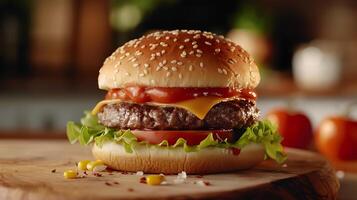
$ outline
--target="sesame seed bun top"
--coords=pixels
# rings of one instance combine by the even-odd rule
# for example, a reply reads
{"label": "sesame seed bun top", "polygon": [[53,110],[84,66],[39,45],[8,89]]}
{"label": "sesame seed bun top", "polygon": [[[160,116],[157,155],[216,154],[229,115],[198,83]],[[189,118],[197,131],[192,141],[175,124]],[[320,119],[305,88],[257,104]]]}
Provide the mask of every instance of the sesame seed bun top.
{"label": "sesame seed bun top", "polygon": [[260,76],[258,68],[249,54],[238,45],[223,37],[211,33],[191,30],[175,30],[173,31],[161,31],[152,33],[130,41],[119,48],[109,57],[105,61],[100,71],[98,79],[99,88],[106,90],[123,87],[126,85],[138,85],[160,87],[231,87],[239,89],[252,89],[256,87],[260,81]]}

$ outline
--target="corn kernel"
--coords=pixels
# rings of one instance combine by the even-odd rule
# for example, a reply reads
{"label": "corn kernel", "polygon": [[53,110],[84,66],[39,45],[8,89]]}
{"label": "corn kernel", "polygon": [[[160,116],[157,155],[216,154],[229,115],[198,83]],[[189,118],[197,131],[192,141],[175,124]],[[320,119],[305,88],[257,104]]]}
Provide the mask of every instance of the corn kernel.
{"label": "corn kernel", "polygon": [[64,173],[64,178],[69,179],[73,179],[77,177],[77,172],[73,170],[66,170]]}
{"label": "corn kernel", "polygon": [[91,161],[87,160],[84,160],[80,161],[77,165],[78,169],[81,170],[87,170],[87,164]]}
{"label": "corn kernel", "polygon": [[93,171],[96,167],[102,166],[104,165],[105,166],[103,161],[99,160],[95,160],[97,161],[92,161],[87,164],[87,166],[86,166],[89,171]]}
{"label": "corn kernel", "polygon": [[146,181],[148,185],[159,185],[165,180],[164,176],[158,175],[150,175],[146,177]]}

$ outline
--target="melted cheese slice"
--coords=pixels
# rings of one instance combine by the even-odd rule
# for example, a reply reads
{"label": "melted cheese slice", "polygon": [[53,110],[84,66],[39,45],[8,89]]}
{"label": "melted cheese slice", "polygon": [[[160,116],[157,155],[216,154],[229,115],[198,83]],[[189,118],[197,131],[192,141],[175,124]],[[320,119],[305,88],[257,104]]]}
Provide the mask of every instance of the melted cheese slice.
{"label": "melted cheese slice", "polygon": [[[185,109],[192,113],[197,117],[202,120],[213,106],[221,102],[231,100],[234,98],[207,97],[199,97],[197,98],[196,98],[179,102],[171,103],[157,103],[149,102],[146,104],[150,105],[154,105],[167,106],[184,108]],[[101,101],[96,105],[92,111],[93,115],[97,114],[101,108],[107,104],[111,104],[120,102],[123,100],[115,99],[113,100],[105,100]]]}

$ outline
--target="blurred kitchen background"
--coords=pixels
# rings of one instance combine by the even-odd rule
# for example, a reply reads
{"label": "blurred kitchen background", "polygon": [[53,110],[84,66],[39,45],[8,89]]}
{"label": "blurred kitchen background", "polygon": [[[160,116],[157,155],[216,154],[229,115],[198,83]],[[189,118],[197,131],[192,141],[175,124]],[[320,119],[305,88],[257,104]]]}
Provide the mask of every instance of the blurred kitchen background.
{"label": "blurred kitchen background", "polygon": [[258,1],[155,0],[0,0],[0,135],[63,134],[67,120],[79,120],[84,110],[89,110],[104,97],[105,93],[97,88],[97,80],[98,71],[106,57],[118,47],[127,41],[154,30],[165,29],[200,29],[224,35],[239,43],[253,55],[261,70],[262,82],[257,90],[259,97],[258,103],[263,115],[272,108],[290,105],[307,113],[315,126],[325,116],[342,114],[347,104],[357,99],[357,2],[353,0],[331,1],[266,0]]}

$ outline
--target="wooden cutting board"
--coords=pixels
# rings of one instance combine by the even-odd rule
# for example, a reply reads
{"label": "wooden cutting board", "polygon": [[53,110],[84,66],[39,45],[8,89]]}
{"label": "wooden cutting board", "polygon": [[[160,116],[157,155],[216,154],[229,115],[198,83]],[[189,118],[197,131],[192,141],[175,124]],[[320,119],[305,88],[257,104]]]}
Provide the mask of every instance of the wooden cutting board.
{"label": "wooden cutting board", "polygon": [[[84,159],[93,159],[90,153],[90,149],[76,145],[71,145],[63,140],[0,140],[0,199],[16,200],[21,199],[78,199],[82,200],[99,199],[213,199],[329,199],[335,199],[339,186],[333,170],[325,160],[315,153],[287,148],[289,158],[286,165],[280,166],[271,161],[265,161],[253,169],[233,173],[198,176],[194,175],[189,175],[184,184],[172,184],[177,175],[165,176],[169,185],[151,186],[139,182],[141,176],[133,174],[128,174],[117,172],[103,172],[101,177],[97,177],[90,174],[85,178],[81,178],[68,180],[63,178],[63,172],[67,169],[75,169],[75,162]],[[201,180],[209,182],[210,186],[203,186],[196,183]]]}

